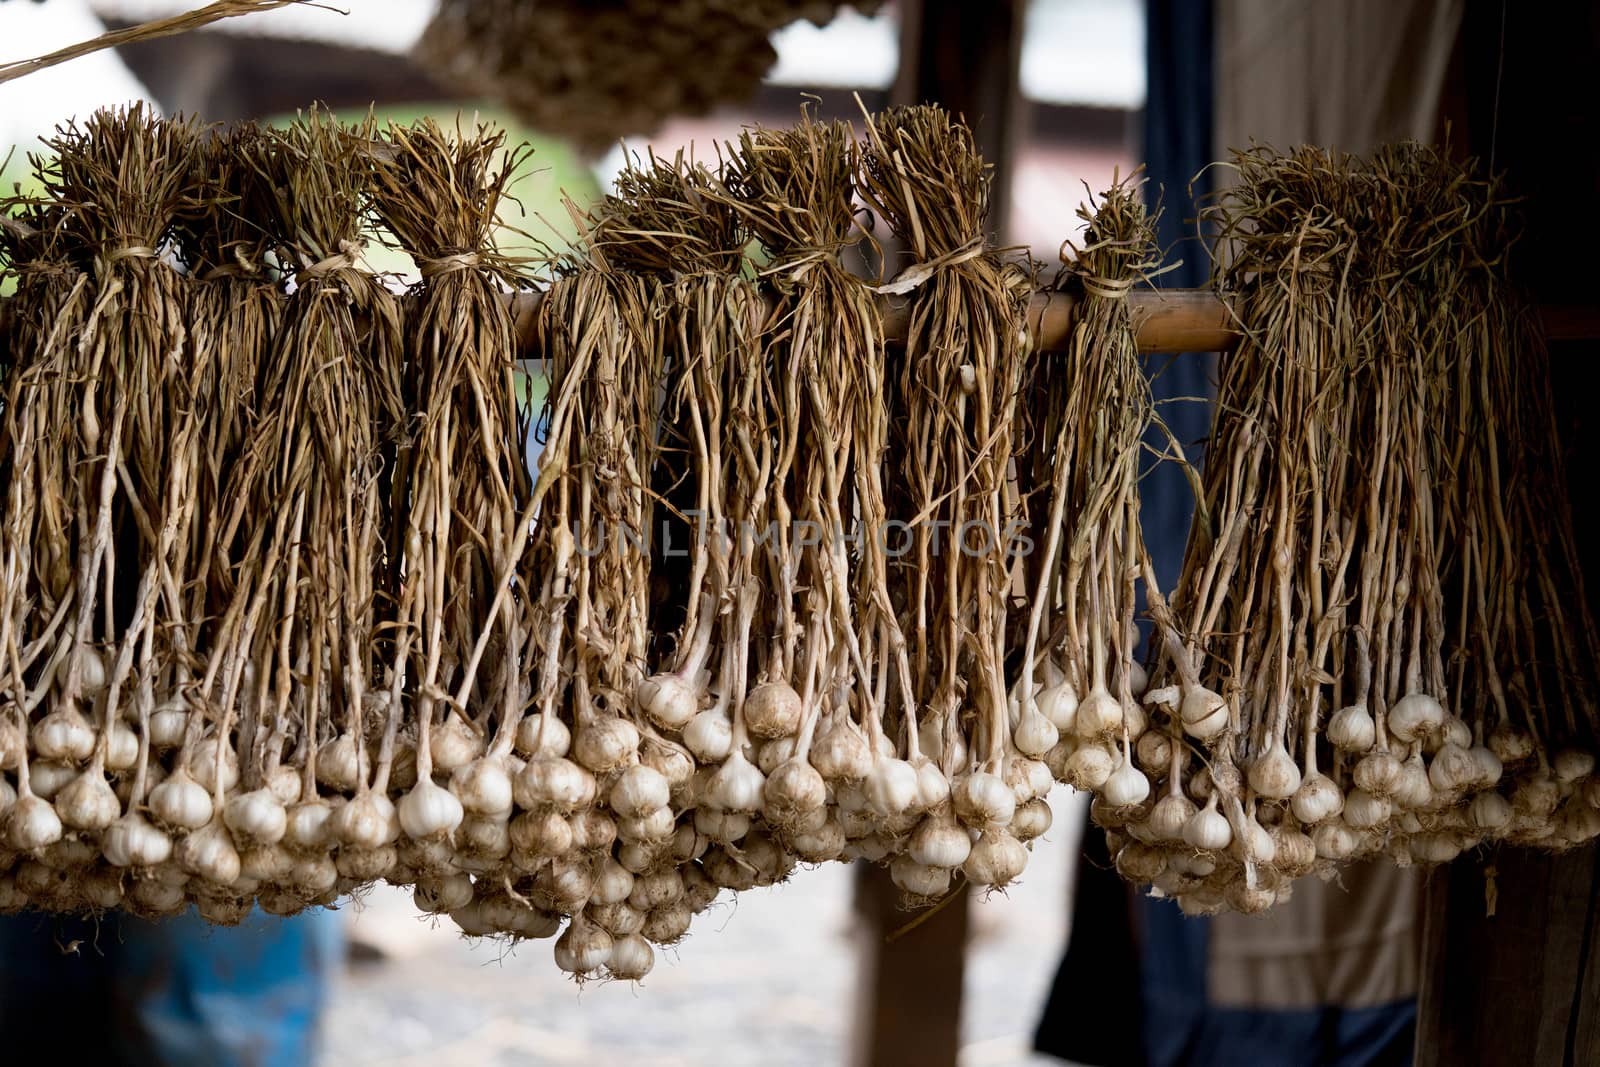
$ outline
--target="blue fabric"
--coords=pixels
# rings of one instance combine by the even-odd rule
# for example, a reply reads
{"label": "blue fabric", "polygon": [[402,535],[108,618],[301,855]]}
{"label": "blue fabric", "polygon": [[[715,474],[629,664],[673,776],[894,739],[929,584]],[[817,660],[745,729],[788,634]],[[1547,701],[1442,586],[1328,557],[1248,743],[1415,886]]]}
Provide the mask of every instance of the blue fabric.
{"label": "blue fabric", "polygon": [[35,1034],[43,1052],[62,1047],[63,1026],[76,1059],[104,1064],[157,1064],[172,1067],[298,1067],[315,1059],[318,1024],[331,979],[342,960],[340,916],[318,909],[287,920],[255,912],[237,927],[212,927],[193,913],[155,923],[115,914],[98,923],[29,914],[0,919],[0,1029],[9,1041]]}
{"label": "blue fabric", "polygon": [[1411,1063],[1417,1005],[1413,999],[1361,1009],[1328,1006],[1309,1010],[1253,1010],[1215,1007],[1206,1003],[1206,964],[1211,925],[1208,920],[1186,918],[1172,902],[1145,897],[1138,906],[1144,933],[1141,955],[1141,997],[1143,1005],[1144,1062],[1149,1067],[1396,1067]]}

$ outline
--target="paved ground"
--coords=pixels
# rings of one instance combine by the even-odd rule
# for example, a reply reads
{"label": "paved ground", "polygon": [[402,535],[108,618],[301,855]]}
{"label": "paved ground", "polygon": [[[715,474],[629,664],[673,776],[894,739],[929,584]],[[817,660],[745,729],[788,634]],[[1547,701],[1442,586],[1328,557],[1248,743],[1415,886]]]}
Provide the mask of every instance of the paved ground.
{"label": "paved ground", "polygon": [[[739,901],[701,917],[675,956],[659,957],[653,974],[637,986],[614,983],[577,987],[556,971],[548,940],[508,953],[498,944],[466,942],[450,926],[416,918],[406,894],[377,893],[351,918],[354,933],[387,947],[388,961],[354,968],[338,989],[327,1036],[328,1067],[485,1067],[502,1064],[668,1067],[733,1064],[828,1065],[844,1063],[856,981],[849,870],[835,865],[797,873],[788,885],[741,895]],[[1063,945],[1068,899],[1067,872],[1081,809],[1062,789],[1055,801],[1056,828],[1036,851],[1023,882],[1006,895],[975,902],[963,1023],[962,1067],[1042,1067],[1056,1062],[1029,1055],[1028,1040]]]}

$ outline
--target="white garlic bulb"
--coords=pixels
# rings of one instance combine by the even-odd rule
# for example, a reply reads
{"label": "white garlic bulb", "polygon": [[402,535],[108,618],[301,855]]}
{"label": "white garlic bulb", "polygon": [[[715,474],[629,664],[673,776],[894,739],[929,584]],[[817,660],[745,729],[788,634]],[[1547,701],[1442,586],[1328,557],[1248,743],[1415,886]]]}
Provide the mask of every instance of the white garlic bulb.
{"label": "white garlic bulb", "polygon": [[1363,753],[1371,749],[1376,740],[1376,725],[1368,709],[1364,705],[1356,704],[1347,706],[1336,711],[1327,724],[1326,734],[1330,742],[1340,749],[1348,752]]}
{"label": "white garlic bulb", "polygon": [[231,797],[224,805],[223,814],[224,822],[237,841],[248,844],[275,844],[283,838],[287,830],[288,820],[287,810],[277,795],[268,789],[263,788]]}
{"label": "white garlic bulb", "polygon": [[85,771],[60,790],[54,799],[54,804],[63,824],[77,830],[96,831],[109,827],[123,812],[115,793],[97,764],[92,763]]}
{"label": "white garlic bulb", "polygon": [[936,814],[925,817],[913,833],[908,844],[907,855],[918,864],[928,867],[949,869],[961,866],[970,854],[972,842],[968,832],[947,814]]}
{"label": "white garlic bulb", "polygon": [[437,785],[431,779],[425,778],[416,783],[400,800],[396,812],[401,829],[413,840],[425,840],[447,836],[460,824],[464,816],[463,804],[452,792]]}
{"label": "white garlic bulb", "polygon": [[733,727],[731,719],[725,712],[712,708],[694,715],[682,733],[684,744],[702,764],[713,764],[721,762],[731,752],[733,740]]}
{"label": "white garlic bulb", "polygon": [[609,799],[611,809],[624,818],[645,816],[658,809],[666,807],[670,801],[671,787],[665,776],[650,767],[637,764],[629,767],[620,774],[610,790]]}
{"label": "white garlic bulb", "polygon": [[1438,735],[1444,728],[1446,717],[1443,707],[1435,697],[1416,692],[1405,695],[1389,709],[1386,718],[1386,726],[1393,736],[1407,744],[1417,743]]}
{"label": "white garlic bulb", "polygon": [[1079,703],[1076,691],[1070,683],[1063,680],[1044,687],[1035,698],[1037,711],[1054,725],[1061,736],[1069,736],[1075,733],[1077,708]]}
{"label": "white garlic bulb", "polygon": [[878,816],[889,817],[899,815],[911,809],[917,801],[919,792],[918,771],[906,760],[892,759],[879,759],[863,784],[869,806]]}
{"label": "white garlic bulb", "polygon": [[768,682],[756,686],[747,696],[742,711],[746,727],[754,737],[768,739],[793,735],[799,729],[804,710],[800,694],[786,682]]}
{"label": "white garlic bulb", "polygon": [[638,683],[634,696],[635,707],[659,727],[669,730],[682,730],[699,712],[699,696],[692,685],[679,675],[670,672],[648,676]]}
{"label": "white garlic bulb", "polygon": [[515,749],[526,758],[531,760],[538,757],[561,758],[567,756],[571,742],[570,730],[558,717],[534,714],[525,717],[519,722],[515,742]]}
{"label": "white garlic bulb", "polygon": [[1287,799],[1295,795],[1301,784],[1301,771],[1288,752],[1281,737],[1274,737],[1266,750],[1259,754],[1252,762],[1248,776],[1250,787],[1259,796],[1271,799]]}
{"label": "white garlic bulb", "polygon": [[1229,847],[1233,839],[1232,829],[1227,820],[1217,809],[1218,795],[1214,790],[1204,808],[1196,812],[1184,826],[1182,835],[1185,842],[1195,849],[1220,851]]}
{"label": "white garlic bulb", "polygon": [[1226,731],[1230,725],[1230,712],[1226,701],[1218,694],[1202,686],[1193,686],[1183,693],[1179,714],[1184,731],[1190,736],[1202,741],[1212,740]]}
{"label": "white garlic bulb", "polygon": [[640,739],[638,729],[628,720],[612,716],[601,716],[581,725],[573,740],[573,759],[593,774],[605,774],[623,767],[637,756]]}
{"label": "white garlic bulb", "polygon": [[890,875],[896,886],[914,900],[937,899],[949,892],[952,871],[946,867],[926,865],[907,855],[899,855],[890,863]]}
{"label": "white garlic bulb", "polygon": [[955,810],[962,822],[976,829],[998,828],[1008,824],[1014,813],[1016,804],[1014,792],[1000,777],[988,772],[980,771],[962,778],[952,791]]}
{"label": "white garlic bulb", "polygon": [[210,822],[213,814],[213,804],[210,794],[194,780],[186,770],[179,768],[151,790],[149,797],[149,807],[159,823],[178,829],[197,829]]}
{"label": "white garlic bulb", "polygon": [[1004,828],[990,828],[982,833],[961,869],[970,881],[977,885],[1003,887],[1015,880],[1027,866],[1028,850]]}

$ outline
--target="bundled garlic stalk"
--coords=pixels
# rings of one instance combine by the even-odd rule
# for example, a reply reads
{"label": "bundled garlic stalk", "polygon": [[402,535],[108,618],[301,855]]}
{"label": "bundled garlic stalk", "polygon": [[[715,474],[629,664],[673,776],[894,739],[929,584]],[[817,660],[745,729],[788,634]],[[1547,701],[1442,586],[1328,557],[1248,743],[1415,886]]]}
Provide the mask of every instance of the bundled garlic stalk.
{"label": "bundled garlic stalk", "polygon": [[[1227,254],[1219,276],[1247,330],[1243,344],[1226,357],[1202,503],[1171,610],[1154,597],[1152,611],[1162,635],[1151,696],[1175,738],[1181,730],[1206,765],[1185,779],[1176,761],[1166,780],[1173,815],[1124,845],[1118,867],[1196,910],[1259,910],[1288,893],[1293,877],[1379,852],[1399,863],[1446,861],[1487,839],[1573,844],[1600,831],[1584,797],[1593,762],[1593,714],[1582,683],[1594,632],[1584,608],[1554,601],[1551,574],[1578,581],[1567,510],[1559,505],[1546,367],[1497,275],[1506,211],[1495,190],[1431,149],[1409,144],[1360,160],[1304,148],[1287,157],[1262,149],[1237,157],[1240,183],[1217,204]],[[1177,826],[1177,812],[1204,803],[1180,830],[1199,855],[1161,861],[1141,847]],[[1532,514],[1555,522],[1557,536],[1535,531]],[[1560,739],[1554,753],[1534,739],[1547,729]]]}
{"label": "bundled garlic stalk", "polygon": [[414,753],[415,781],[395,807],[404,840],[398,857],[413,878],[424,910],[439,910],[462,890],[457,869],[490,870],[509,854],[514,777],[525,765],[513,749],[531,694],[531,572],[522,566],[520,510],[532,491],[524,460],[528,420],[519,413],[514,324],[502,295],[517,284],[516,264],[494,251],[492,233],[505,192],[526,153],[505,151],[504,135],[483,129],[454,139],[427,119],[408,128],[391,125],[383,142],[373,145],[376,215],[417,263],[421,279],[405,322],[405,375],[400,392],[417,406],[406,420],[412,431],[397,453],[389,525],[398,550],[392,578],[402,591],[387,669],[386,724],[381,752],[400,744]]}
{"label": "bundled garlic stalk", "polygon": [[[1055,744],[1030,705],[1025,717],[1008,678],[1019,539],[1026,528],[1025,487],[1017,482],[1014,460],[1024,445],[1023,384],[1033,368],[1026,323],[1031,277],[987,248],[985,231],[989,173],[966,128],[935,107],[893,109],[870,121],[861,174],[864,193],[892,226],[914,260],[887,289],[911,294],[905,357],[894,382],[894,463],[885,479],[897,487],[894,512],[913,543],[895,565],[894,579],[912,639],[912,693],[902,729],[909,759],[920,763],[923,737],[951,791],[948,808],[941,797],[917,833],[956,841],[951,829],[980,833],[970,851],[921,848],[895,870],[897,881],[911,892],[936,896],[956,866],[977,884],[1003,886],[1020,874],[1028,854],[1009,826],[1019,809],[1048,815],[1041,799],[1052,779],[1040,758]],[[1039,814],[1027,815],[1025,839],[1038,829]]]}

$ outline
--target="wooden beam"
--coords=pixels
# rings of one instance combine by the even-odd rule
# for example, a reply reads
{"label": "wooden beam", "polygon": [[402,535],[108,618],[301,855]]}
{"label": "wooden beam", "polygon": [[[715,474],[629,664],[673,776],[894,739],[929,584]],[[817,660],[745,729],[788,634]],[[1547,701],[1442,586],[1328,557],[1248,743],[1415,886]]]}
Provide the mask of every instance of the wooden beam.
{"label": "wooden beam", "polygon": [[[1132,291],[1127,297],[1138,325],[1139,350],[1149,352],[1221,351],[1236,345],[1239,335],[1226,306],[1209,290]],[[1030,314],[1036,350],[1058,351],[1068,346],[1079,298],[1069,293],[1039,292],[1033,299]],[[541,294],[520,294],[512,298],[519,336],[527,358],[538,358],[534,325]],[[904,297],[886,297],[882,305],[885,339],[892,344],[903,344],[907,334],[910,304]]]}

